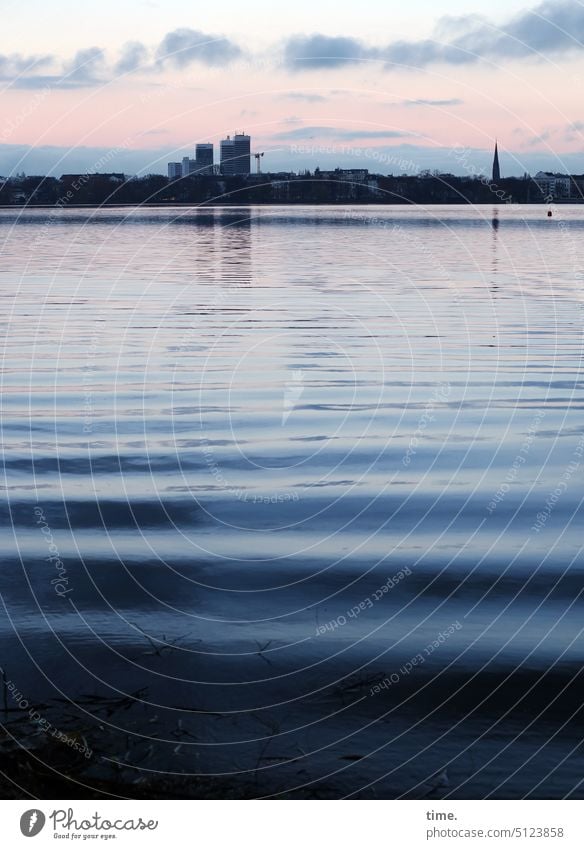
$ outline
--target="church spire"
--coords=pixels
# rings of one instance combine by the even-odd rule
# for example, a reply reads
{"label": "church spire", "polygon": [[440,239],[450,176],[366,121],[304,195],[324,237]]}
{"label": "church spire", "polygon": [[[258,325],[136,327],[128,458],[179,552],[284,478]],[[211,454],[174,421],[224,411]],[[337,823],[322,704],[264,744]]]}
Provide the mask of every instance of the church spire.
{"label": "church spire", "polygon": [[493,162],[492,171],[492,182],[497,182],[501,179],[498,153],[498,145],[496,140]]}

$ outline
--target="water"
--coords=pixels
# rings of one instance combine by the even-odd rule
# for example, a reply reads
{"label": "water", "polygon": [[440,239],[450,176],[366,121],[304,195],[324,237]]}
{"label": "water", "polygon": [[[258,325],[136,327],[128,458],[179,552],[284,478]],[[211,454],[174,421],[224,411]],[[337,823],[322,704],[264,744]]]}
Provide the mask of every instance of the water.
{"label": "water", "polygon": [[561,207],[550,221],[542,207],[448,207],[266,208],[0,211],[0,287],[5,344],[2,363],[3,539],[0,585],[4,607],[0,664],[29,701],[121,695],[141,689],[140,703],[109,720],[110,736],[133,740],[125,756],[135,767],[160,771],[238,777],[263,795],[294,794],[435,797],[581,797],[582,562],[580,517],[584,444],[582,417],[582,207]]}

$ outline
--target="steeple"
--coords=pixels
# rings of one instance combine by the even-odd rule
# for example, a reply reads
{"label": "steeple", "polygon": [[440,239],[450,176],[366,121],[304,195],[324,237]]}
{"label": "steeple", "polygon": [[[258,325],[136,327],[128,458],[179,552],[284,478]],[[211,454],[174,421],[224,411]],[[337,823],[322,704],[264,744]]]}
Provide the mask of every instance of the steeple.
{"label": "steeple", "polygon": [[498,146],[496,141],[493,161],[492,172],[492,182],[497,182],[501,179],[498,153]]}

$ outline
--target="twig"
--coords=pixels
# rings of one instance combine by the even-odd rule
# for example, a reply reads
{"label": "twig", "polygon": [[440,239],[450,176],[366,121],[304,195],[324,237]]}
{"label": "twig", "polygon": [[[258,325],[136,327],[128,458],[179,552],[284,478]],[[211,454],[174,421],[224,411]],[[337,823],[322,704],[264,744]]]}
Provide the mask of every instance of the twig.
{"label": "twig", "polygon": [[269,647],[273,640],[270,640],[262,646],[258,641],[255,641],[258,647],[258,651],[257,653],[259,656],[261,658],[270,665],[273,665],[269,659],[263,655],[263,652]]}

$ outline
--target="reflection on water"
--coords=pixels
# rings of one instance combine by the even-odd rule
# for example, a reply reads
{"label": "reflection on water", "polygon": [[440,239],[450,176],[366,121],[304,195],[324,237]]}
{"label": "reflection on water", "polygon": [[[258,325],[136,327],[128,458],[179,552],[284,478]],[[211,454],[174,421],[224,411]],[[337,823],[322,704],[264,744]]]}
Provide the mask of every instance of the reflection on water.
{"label": "reflection on water", "polygon": [[[583,460],[581,249],[584,213],[569,206],[550,224],[542,207],[472,209],[465,207],[252,208],[0,212],[0,286],[4,331],[2,435],[7,536],[2,553],[3,642],[20,690],[36,698],[145,690],[138,735],[150,735],[155,722],[157,766],[162,770],[253,775],[262,792],[279,793],[320,783],[334,795],[580,796],[579,740],[582,564],[579,525]],[[193,736],[178,757],[171,734],[179,716]],[[449,782],[437,790],[432,777],[446,768]]]}

